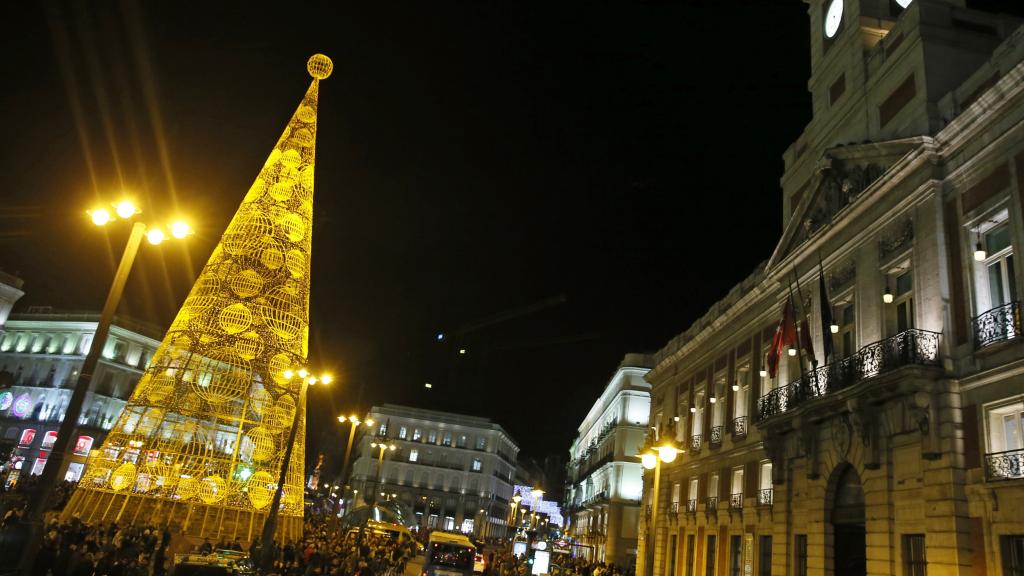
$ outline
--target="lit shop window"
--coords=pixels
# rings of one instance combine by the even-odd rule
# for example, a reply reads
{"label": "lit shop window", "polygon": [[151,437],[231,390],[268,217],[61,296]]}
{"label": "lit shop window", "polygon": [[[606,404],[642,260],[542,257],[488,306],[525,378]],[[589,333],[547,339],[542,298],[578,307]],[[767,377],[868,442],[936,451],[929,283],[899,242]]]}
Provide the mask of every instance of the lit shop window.
{"label": "lit shop window", "polygon": [[409,451],[408,461],[411,462],[417,462],[418,460],[418,451],[417,449],[413,449]]}
{"label": "lit shop window", "polygon": [[47,431],[44,435],[42,442],[41,447],[45,449],[49,449],[53,447],[57,439],[57,431]]}

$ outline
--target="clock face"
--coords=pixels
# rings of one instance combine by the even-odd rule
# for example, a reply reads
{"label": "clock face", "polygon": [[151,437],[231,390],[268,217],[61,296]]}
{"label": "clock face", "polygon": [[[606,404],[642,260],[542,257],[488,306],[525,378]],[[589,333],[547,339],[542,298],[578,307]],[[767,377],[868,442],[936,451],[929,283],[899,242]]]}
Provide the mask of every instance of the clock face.
{"label": "clock face", "polygon": [[824,30],[826,38],[833,38],[837,33],[842,20],[843,6],[843,0],[832,0],[827,9],[824,22]]}

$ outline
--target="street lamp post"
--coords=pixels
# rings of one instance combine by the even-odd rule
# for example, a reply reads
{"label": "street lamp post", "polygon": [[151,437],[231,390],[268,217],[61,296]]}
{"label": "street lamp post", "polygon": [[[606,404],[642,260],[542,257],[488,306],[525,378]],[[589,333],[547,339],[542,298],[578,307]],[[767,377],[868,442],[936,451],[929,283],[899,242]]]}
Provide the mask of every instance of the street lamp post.
{"label": "street lamp post", "polygon": [[[28,503],[24,519],[28,529],[28,539],[21,558],[21,570],[27,571],[40,548],[43,535],[42,523],[66,456],[73,448],[75,441],[73,433],[78,424],[87,392],[109,333],[110,327],[143,237],[147,237],[151,244],[159,244],[165,237],[160,227],[149,227],[143,221],[135,220],[100,316],[89,350],[84,360],[60,425],[55,443],[49,453],[41,475]],[[115,211],[119,217],[128,220],[140,212],[132,202],[124,200],[116,204]],[[114,216],[106,209],[97,209],[90,213],[94,224],[102,226],[114,220]],[[182,222],[175,222],[172,227],[174,237],[181,238],[191,233],[188,225]]]}
{"label": "street lamp post", "polygon": [[[364,424],[368,427],[373,426],[374,422],[371,418],[362,422],[354,415],[348,417],[342,416],[338,416],[338,421],[342,423],[350,422],[350,433],[348,438],[346,450],[344,456],[343,465],[341,473],[341,482],[343,493],[342,497],[344,498],[344,488],[347,484],[347,476],[350,459],[355,433],[357,428],[360,424]],[[348,509],[346,506],[346,514]]]}
{"label": "street lamp post", "polygon": [[509,538],[509,545],[511,550],[515,539],[515,535],[518,533],[517,514],[518,508],[522,498],[522,497],[517,489],[512,498],[512,506],[510,512],[510,519],[509,517],[508,527],[512,528],[512,534]]}
{"label": "street lamp post", "polygon": [[303,368],[295,372],[289,369],[284,372],[285,379],[290,380],[296,375],[303,379],[298,396],[298,400],[283,459],[275,492],[262,531],[260,544],[262,560],[261,564],[264,569],[269,569],[274,559],[274,536],[289,465],[298,428],[305,409],[305,397],[307,388],[319,383],[326,385],[332,381],[331,376],[326,374],[319,377],[311,375]]}
{"label": "street lamp post", "polygon": [[655,448],[650,448],[641,454],[641,460],[643,467],[649,470],[654,469],[653,490],[650,520],[647,525],[645,538],[644,563],[643,576],[653,576],[653,568],[656,534],[656,523],[659,501],[661,464],[673,462],[681,451],[668,441]]}
{"label": "street lamp post", "polygon": [[383,484],[383,459],[385,452],[389,450],[392,451],[396,450],[397,446],[393,443],[389,444],[382,439],[380,442],[371,442],[371,448],[377,448],[379,451],[377,473],[377,487],[378,491]]}

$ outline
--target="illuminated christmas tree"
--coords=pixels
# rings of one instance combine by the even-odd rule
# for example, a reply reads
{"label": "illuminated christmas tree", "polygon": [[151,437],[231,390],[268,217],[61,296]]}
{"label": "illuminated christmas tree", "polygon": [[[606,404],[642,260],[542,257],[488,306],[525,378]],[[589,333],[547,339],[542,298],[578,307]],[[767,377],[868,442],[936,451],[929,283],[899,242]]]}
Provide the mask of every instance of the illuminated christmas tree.
{"label": "illuminated christmas tree", "polygon": [[332,62],[320,53],[309,59],[306,67],[314,79],[188,295],[116,423],[98,450],[92,450],[78,488],[63,513],[65,519],[77,514],[85,523],[116,522],[166,525],[197,537],[251,539],[260,532],[275,492],[291,427],[298,426],[280,510],[279,534],[294,538],[301,533],[303,506],[303,470],[305,429],[303,384],[289,372],[305,365],[307,355],[314,168],[319,81],[331,75]]}

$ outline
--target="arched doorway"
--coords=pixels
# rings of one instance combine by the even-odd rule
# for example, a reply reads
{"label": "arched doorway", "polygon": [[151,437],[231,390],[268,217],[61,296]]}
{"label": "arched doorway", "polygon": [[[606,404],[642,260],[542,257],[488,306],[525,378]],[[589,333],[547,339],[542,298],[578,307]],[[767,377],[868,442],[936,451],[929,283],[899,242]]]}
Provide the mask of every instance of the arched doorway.
{"label": "arched doorway", "polygon": [[864,499],[863,488],[859,476],[854,468],[848,464],[843,464],[833,472],[830,484],[831,506],[829,510],[829,525],[831,529],[832,549],[831,567],[833,576],[866,576],[866,541]]}

